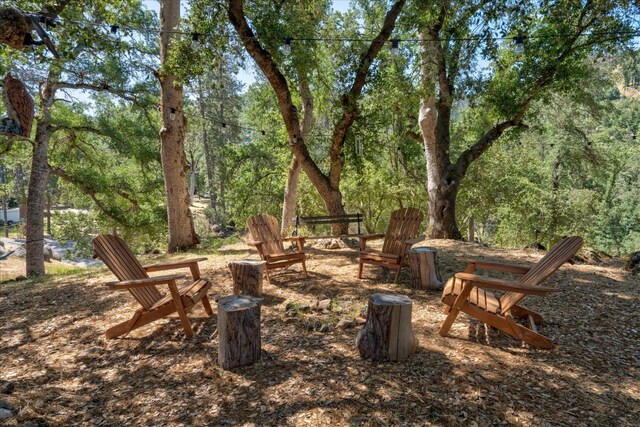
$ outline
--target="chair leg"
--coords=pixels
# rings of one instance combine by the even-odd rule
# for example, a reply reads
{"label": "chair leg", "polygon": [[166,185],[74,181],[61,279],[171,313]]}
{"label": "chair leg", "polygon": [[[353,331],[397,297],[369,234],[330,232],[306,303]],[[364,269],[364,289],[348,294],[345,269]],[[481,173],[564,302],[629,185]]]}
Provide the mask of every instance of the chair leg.
{"label": "chair leg", "polygon": [[461,292],[457,297],[439,331],[440,336],[446,336],[461,310],[462,306],[466,303],[470,293],[473,287],[471,282],[466,283]]}
{"label": "chair leg", "polygon": [[303,258],[302,262],[302,266],[304,273],[304,277],[306,278],[308,277],[305,261]]}
{"label": "chair leg", "polygon": [[213,314],[213,311],[209,300],[207,295],[204,295],[201,300],[204,307],[206,313],[210,316],[214,315]]}
{"label": "chair leg", "polygon": [[362,261],[359,262],[358,279],[362,279],[363,265]]}
{"label": "chair leg", "polygon": [[265,272],[267,283],[267,285],[271,286],[270,279],[269,270],[265,265]]}
{"label": "chair leg", "polygon": [[394,282],[392,283],[396,284],[400,274],[401,268],[402,267],[398,267],[394,280]]}
{"label": "chair leg", "polygon": [[182,325],[184,330],[187,337],[193,336],[193,331],[191,327],[179,293],[176,285],[175,281],[169,282],[169,288],[172,295],[172,298],[175,305]]}

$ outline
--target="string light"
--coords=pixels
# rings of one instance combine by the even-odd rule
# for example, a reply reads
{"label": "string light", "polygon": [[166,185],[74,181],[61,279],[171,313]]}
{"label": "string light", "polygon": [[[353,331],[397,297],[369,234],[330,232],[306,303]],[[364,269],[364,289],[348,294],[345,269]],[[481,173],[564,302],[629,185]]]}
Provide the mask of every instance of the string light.
{"label": "string light", "polygon": [[192,38],[192,45],[194,48],[198,48],[200,44],[199,39],[200,34],[196,32],[194,32],[191,34]]}
{"label": "string light", "polygon": [[396,38],[391,40],[391,55],[395,57],[396,56],[397,56],[399,49],[399,44],[400,40]]}
{"label": "string light", "polygon": [[514,39],[515,43],[514,48],[514,53],[517,55],[522,55],[524,52],[524,42],[525,36],[523,35],[517,35]]}
{"label": "string light", "polygon": [[171,121],[175,120],[176,116],[176,108],[170,108],[170,112],[169,117]]}
{"label": "string light", "polygon": [[285,39],[285,44],[283,50],[283,52],[285,56],[289,56],[291,53],[291,44],[292,38],[289,36],[288,35]]}

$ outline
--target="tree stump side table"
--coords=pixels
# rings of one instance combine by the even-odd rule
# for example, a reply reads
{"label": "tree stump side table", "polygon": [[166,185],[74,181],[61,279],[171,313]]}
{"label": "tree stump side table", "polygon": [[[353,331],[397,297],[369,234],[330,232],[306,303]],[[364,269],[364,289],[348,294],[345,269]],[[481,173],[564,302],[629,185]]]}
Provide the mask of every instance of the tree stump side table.
{"label": "tree stump side table", "polygon": [[263,277],[266,261],[258,260],[233,260],[228,263],[228,267],[231,272],[233,280],[233,295],[249,295],[258,297],[262,296],[263,286]]}
{"label": "tree stump side table", "polygon": [[443,283],[438,270],[437,249],[430,247],[419,247],[410,249],[407,254],[407,261],[410,267],[412,274],[412,288],[424,290],[443,290]]}
{"label": "tree stump side table", "polygon": [[261,299],[249,296],[235,296],[222,297],[218,302],[218,326],[219,336],[218,363],[223,369],[228,370],[236,367],[250,365],[259,360],[261,355],[261,342],[260,321]]}
{"label": "tree stump side table", "polygon": [[376,293],[370,296],[366,322],[363,328],[358,334],[356,340],[356,345],[362,358],[380,361],[399,361],[407,359],[415,352],[418,343],[413,333],[411,320],[412,302],[410,298],[400,295]]}

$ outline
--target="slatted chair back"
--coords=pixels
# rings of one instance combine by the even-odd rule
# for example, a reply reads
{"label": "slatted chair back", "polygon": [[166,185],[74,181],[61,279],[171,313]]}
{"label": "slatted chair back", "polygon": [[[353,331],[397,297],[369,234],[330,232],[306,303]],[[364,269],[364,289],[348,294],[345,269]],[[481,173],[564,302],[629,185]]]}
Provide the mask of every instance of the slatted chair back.
{"label": "slatted chair back", "polygon": [[406,249],[405,241],[414,238],[418,234],[420,225],[423,220],[423,214],[421,210],[414,208],[403,208],[397,210],[392,213],[388,227],[385,235],[382,252],[399,256],[403,256]]}
{"label": "slatted chair back", "polygon": [[[143,279],[149,277],[124,240],[117,236],[113,235],[99,235],[93,241],[93,248],[94,252],[120,281]],[[146,286],[144,287],[128,289],[134,297],[145,309],[149,309],[159,300],[165,296],[155,286]]]}
{"label": "slatted chair back", "polygon": [[[532,268],[520,279],[520,283],[526,285],[533,286],[541,284],[544,280],[560,268],[566,262],[573,258],[583,244],[582,238],[578,236],[566,237],[558,243]],[[503,313],[507,311],[521,300],[526,295],[521,293],[509,292],[503,295],[500,299],[501,310]]]}
{"label": "slatted chair back", "polygon": [[277,255],[284,254],[285,250],[283,244],[278,219],[271,215],[264,214],[254,216],[248,219],[247,224],[253,240],[262,242],[261,255]]}

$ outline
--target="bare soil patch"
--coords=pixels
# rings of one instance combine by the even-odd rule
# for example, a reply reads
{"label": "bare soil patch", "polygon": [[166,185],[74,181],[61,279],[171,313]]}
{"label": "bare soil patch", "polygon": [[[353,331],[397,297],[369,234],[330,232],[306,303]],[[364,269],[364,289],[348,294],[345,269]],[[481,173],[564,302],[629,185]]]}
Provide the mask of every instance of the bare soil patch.
{"label": "bare soil patch", "polygon": [[[409,273],[404,271],[397,286],[392,284],[393,274],[377,267],[365,266],[365,280],[357,280],[357,258],[354,249],[309,250],[309,279],[303,279],[300,266],[272,274],[272,286],[266,286],[262,315],[263,358],[258,364],[228,372],[217,367],[216,317],[208,318],[200,306],[190,315],[196,336],[186,340],[176,316],[156,322],[121,339],[105,340],[104,329],[131,316],[137,306],[128,292],[110,293],[102,284],[113,277],[106,269],[88,269],[83,273],[36,283],[25,281],[0,284],[0,379],[14,383],[14,393],[0,396],[21,411],[4,422],[13,425],[40,418],[52,425],[444,425],[461,426],[510,425],[581,425],[640,426],[640,279],[622,270],[622,260],[599,266],[581,264],[564,267],[546,283],[563,289],[544,298],[528,297],[525,304],[546,316],[540,331],[558,343],[552,351],[534,350],[461,315],[447,339],[436,334],[444,318],[439,292],[414,291],[408,288]],[[372,292],[391,292],[409,296],[414,301],[413,326],[421,346],[412,358],[402,363],[374,363],[360,359],[353,343],[359,328],[336,329],[338,321],[359,316]],[[472,255],[513,262],[535,262],[543,255],[532,252],[496,249],[452,241],[428,241],[424,245],[438,248],[441,274],[445,280],[465,266],[455,259]],[[243,244],[225,247],[200,267],[213,283],[211,297],[231,294],[232,283],[226,264],[230,259],[258,256]],[[334,299],[330,310],[318,311],[299,309],[328,298]],[[146,257],[148,263],[180,257]],[[319,332],[326,323],[331,326],[329,332]]]}

